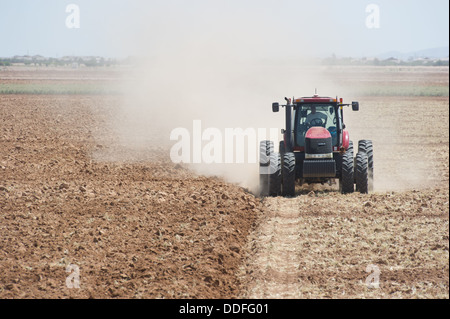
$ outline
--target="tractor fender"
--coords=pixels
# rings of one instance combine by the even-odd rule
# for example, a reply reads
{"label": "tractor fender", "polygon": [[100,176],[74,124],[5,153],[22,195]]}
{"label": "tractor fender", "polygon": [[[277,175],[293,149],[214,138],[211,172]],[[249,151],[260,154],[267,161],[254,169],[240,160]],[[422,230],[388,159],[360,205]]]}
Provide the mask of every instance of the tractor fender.
{"label": "tractor fender", "polygon": [[348,131],[344,129],[343,131],[342,142],[342,146],[346,151],[349,147],[349,141],[350,143],[349,133]]}

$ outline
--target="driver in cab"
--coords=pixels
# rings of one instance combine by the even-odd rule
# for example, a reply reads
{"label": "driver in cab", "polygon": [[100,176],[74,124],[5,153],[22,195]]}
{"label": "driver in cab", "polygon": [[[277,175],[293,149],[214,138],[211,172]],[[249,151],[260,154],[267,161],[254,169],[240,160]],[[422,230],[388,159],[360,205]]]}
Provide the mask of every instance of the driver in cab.
{"label": "driver in cab", "polygon": [[311,126],[320,126],[318,125],[324,126],[327,120],[327,115],[321,112],[316,112],[316,106],[311,106],[311,112],[307,115],[306,119],[306,123],[307,123]]}

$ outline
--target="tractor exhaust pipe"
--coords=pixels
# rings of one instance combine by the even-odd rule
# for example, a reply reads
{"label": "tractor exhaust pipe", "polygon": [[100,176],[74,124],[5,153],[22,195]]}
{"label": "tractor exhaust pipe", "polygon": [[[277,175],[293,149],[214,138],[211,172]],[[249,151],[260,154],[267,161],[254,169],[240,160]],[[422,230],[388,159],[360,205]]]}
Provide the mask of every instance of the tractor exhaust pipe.
{"label": "tractor exhaust pipe", "polygon": [[291,99],[286,97],[285,98],[285,99],[287,103],[285,109],[286,107],[286,113],[285,117],[286,121],[285,139],[286,149],[285,147],[286,152],[291,152],[293,151],[292,146],[292,114]]}

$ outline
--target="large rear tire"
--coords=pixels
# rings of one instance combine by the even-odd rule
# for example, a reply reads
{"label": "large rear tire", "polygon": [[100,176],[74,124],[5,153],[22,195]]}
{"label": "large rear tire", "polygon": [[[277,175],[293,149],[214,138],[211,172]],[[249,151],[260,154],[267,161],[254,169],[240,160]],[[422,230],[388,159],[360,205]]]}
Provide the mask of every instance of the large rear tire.
{"label": "large rear tire", "polygon": [[364,152],[367,154],[368,160],[368,171],[369,187],[369,191],[373,191],[374,168],[373,149],[373,144],[371,140],[360,140],[358,144],[358,152]]}
{"label": "large rear tire", "polygon": [[367,154],[364,152],[358,152],[356,156],[356,160],[355,175],[357,192],[358,190],[360,193],[367,194],[369,190],[369,181],[368,158]]}
{"label": "large rear tire", "polygon": [[260,142],[260,165],[267,166],[269,165],[270,159],[270,154],[274,152],[274,145],[272,141],[269,141],[265,140]]}
{"label": "large rear tire", "polygon": [[354,191],[354,164],[353,153],[351,152],[347,152],[342,155],[342,157],[341,176],[339,180],[339,188],[341,193],[344,194],[353,193]]}
{"label": "large rear tire", "polygon": [[260,142],[260,161],[259,166],[260,170],[259,175],[260,173],[260,196],[269,196],[269,190],[270,158],[270,154],[273,153],[273,142],[264,140]]}
{"label": "large rear tire", "polygon": [[281,140],[279,143],[279,152],[281,157],[283,158],[283,157],[285,153],[285,145],[284,140]]}
{"label": "large rear tire", "polygon": [[354,155],[354,150],[353,141],[349,141],[349,146],[346,152],[348,152],[352,154],[352,158]]}
{"label": "large rear tire", "polygon": [[272,196],[277,196],[281,195],[281,158],[279,153],[272,153],[270,156],[270,164],[269,185],[269,195]]}
{"label": "large rear tire", "polygon": [[281,140],[279,143],[279,151],[281,159],[281,167],[283,167],[283,163],[285,151],[285,147],[284,140]]}
{"label": "large rear tire", "polygon": [[295,156],[293,152],[289,152],[284,154],[283,158],[282,177],[282,195],[284,196],[291,197],[295,196],[295,171],[296,163]]}

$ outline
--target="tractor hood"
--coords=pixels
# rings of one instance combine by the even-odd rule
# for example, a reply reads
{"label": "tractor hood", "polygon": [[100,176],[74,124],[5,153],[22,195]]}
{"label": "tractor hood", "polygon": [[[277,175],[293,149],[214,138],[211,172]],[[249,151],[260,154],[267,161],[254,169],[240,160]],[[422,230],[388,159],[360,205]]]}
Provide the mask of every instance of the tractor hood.
{"label": "tractor hood", "polygon": [[332,139],[331,135],[328,130],[322,127],[311,127],[307,132],[305,136],[305,152],[308,158],[325,158],[322,156],[331,157],[332,159]]}
{"label": "tractor hood", "polygon": [[330,132],[326,129],[322,127],[311,127],[307,132],[305,136],[306,139],[324,139],[331,138],[331,136]]}

